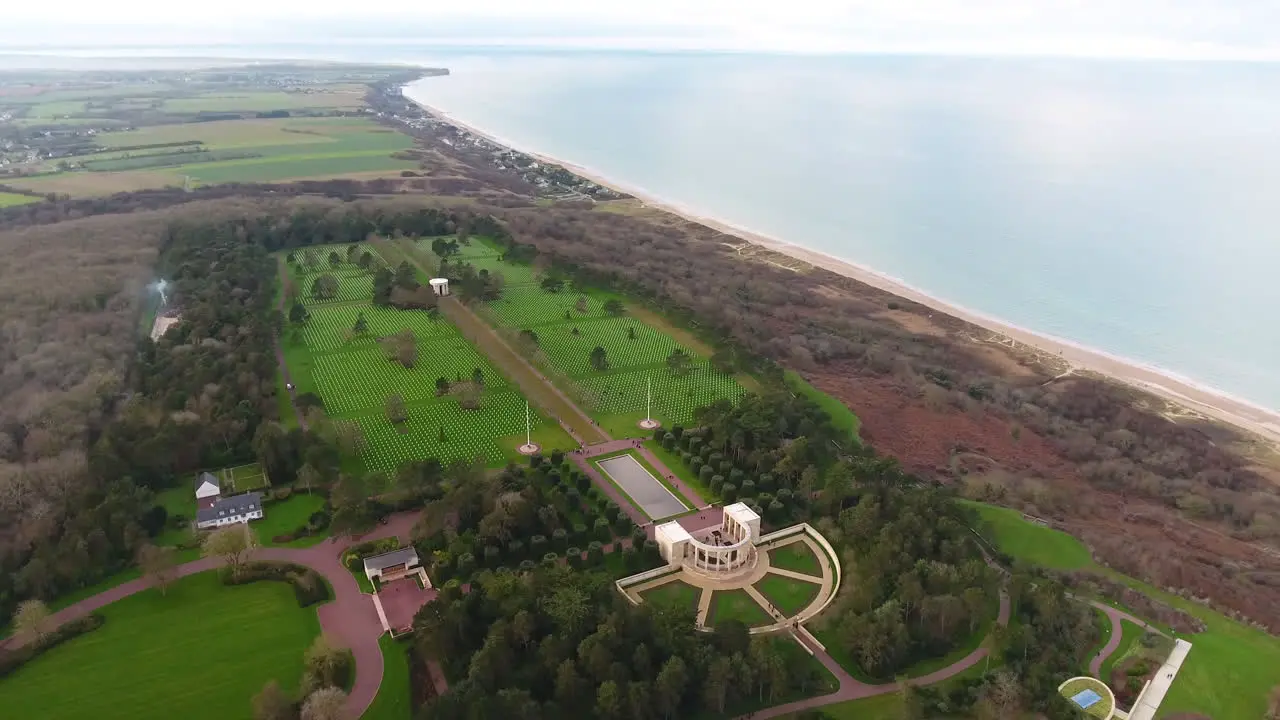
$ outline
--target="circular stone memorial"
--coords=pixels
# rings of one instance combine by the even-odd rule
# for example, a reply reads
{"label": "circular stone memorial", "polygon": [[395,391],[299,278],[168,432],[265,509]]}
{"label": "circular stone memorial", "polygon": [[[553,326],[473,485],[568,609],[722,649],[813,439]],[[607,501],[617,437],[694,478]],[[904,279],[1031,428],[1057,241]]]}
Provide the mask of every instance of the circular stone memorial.
{"label": "circular stone memorial", "polygon": [[518,452],[523,455],[530,456],[539,452],[541,448],[538,444],[529,442],[518,447]]}
{"label": "circular stone memorial", "polygon": [[639,427],[646,430],[652,430],[661,426],[660,422],[651,418],[646,418],[638,423]]}

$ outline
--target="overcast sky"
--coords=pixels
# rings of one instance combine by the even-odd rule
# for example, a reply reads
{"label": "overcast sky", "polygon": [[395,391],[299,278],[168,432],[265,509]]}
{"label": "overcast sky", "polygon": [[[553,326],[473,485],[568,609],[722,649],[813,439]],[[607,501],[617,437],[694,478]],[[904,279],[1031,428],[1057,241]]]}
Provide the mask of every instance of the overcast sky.
{"label": "overcast sky", "polygon": [[376,0],[364,8],[347,0],[221,0],[206,2],[162,0],[61,0],[57,3],[7,2],[0,31],[0,48],[38,45],[97,44],[160,44],[363,41],[382,36],[434,43],[749,50],[800,52],[916,52],[1280,60],[1280,0],[487,0],[442,3],[438,0]]}

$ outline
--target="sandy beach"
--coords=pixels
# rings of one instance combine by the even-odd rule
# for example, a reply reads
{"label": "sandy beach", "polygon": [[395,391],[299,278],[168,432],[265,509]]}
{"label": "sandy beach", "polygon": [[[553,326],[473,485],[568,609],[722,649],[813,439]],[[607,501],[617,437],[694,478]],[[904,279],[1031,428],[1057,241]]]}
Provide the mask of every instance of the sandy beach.
{"label": "sandy beach", "polygon": [[994,334],[989,340],[994,343],[1006,338],[1059,358],[1076,371],[1097,373],[1156,395],[1191,412],[1247,430],[1273,443],[1280,443],[1280,412],[1270,410],[1202,385],[1167,371],[1080,345],[1070,341],[1034,332],[938,299],[901,281],[850,261],[812,250],[704,215],[693,209],[608,177],[591,169],[529,150],[461,121],[442,111],[412,99],[407,97],[436,118],[502,146],[518,150],[543,162],[562,166],[574,173],[602,185],[633,196],[648,206],[663,210],[767,249],[853,279],[985,329]]}

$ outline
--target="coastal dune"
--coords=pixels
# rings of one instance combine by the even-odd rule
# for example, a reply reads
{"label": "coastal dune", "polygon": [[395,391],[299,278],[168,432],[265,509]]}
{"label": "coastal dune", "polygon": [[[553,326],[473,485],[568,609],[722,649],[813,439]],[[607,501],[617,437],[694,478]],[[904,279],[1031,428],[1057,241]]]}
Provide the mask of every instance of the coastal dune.
{"label": "coastal dune", "polygon": [[598,172],[592,169],[526,149],[458,119],[446,112],[406,96],[438,120],[502,146],[524,153],[544,163],[558,165],[586,179],[634,197],[648,207],[667,212],[817,268],[830,271],[968,323],[988,332],[990,336],[975,338],[974,342],[1035,352],[1055,358],[1069,369],[1063,373],[1094,373],[1154,395],[1178,409],[1167,414],[1182,419],[1190,417],[1226,423],[1273,443],[1280,443],[1280,413],[1232,396],[1168,371],[1014,325],[942,300],[897,279],[847,260],[799,246],[705,214]]}

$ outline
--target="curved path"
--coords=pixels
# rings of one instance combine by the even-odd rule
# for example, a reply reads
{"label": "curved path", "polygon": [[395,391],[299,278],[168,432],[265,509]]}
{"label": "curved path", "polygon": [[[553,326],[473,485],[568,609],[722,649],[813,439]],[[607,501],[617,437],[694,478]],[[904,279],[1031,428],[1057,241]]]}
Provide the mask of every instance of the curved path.
{"label": "curved path", "polygon": [[[392,516],[386,524],[363,536],[332,538],[309,548],[258,548],[250,560],[294,563],[310,568],[324,577],[333,589],[334,599],[318,607],[317,611],[323,631],[352,652],[355,662],[355,682],[347,700],[346,709],[350,718],[359,718],[372,703],[379,689],[383,674],[383,660],[378,641],[384,632],[370,597],[361,592],[354,577],[341,563],[341,552],[355,543],[395,536],[407,541],[417,517],[417,513],[403,513]],[[53,615],[58,624],[87,615],[109,604],[152,587],[150,580],[141,578],[117,586],[74,604]],[[180,578],[218,568],[223,564],[220,559],[204,558],[178,566],[176,576]]]}
{"label": "curved path", "polygon": [[[784,704],[752,713],[748,717],[755,719],[778,717],[837,703],[867,698],[897,691],[899,687],[898,683],[890,683],[871,685],[855,679],[820,646],[807,631],[802,631],[796,637],[837,679],[839,686],[834,693]],[[914,685],[923,686],[944,681],[972,667],[988,655],[987,648],[978,648],[965,657],[950,665],[935,672],[907,681]],[[1007,626],[1011,613],[1011,602],[1003,587],[1000,592],[997,622],[1002,626]]]}
{"label": "curved path", "polygon": [[1111,624],[1111,633],[1108,642],[1091,661],[1089,665],[1089,671],[1091,675],[1100,679],[1101,669],[1106,660],[1117,650],[1121,642],[1123,632],[1122,621],[1127,621],[1147,631],[1163,634],[1160,630],[1150,625],[1144,621],[1128,613],[1095,600],[1088,600],[1089,604],[1101,611],[1107,616]]}

